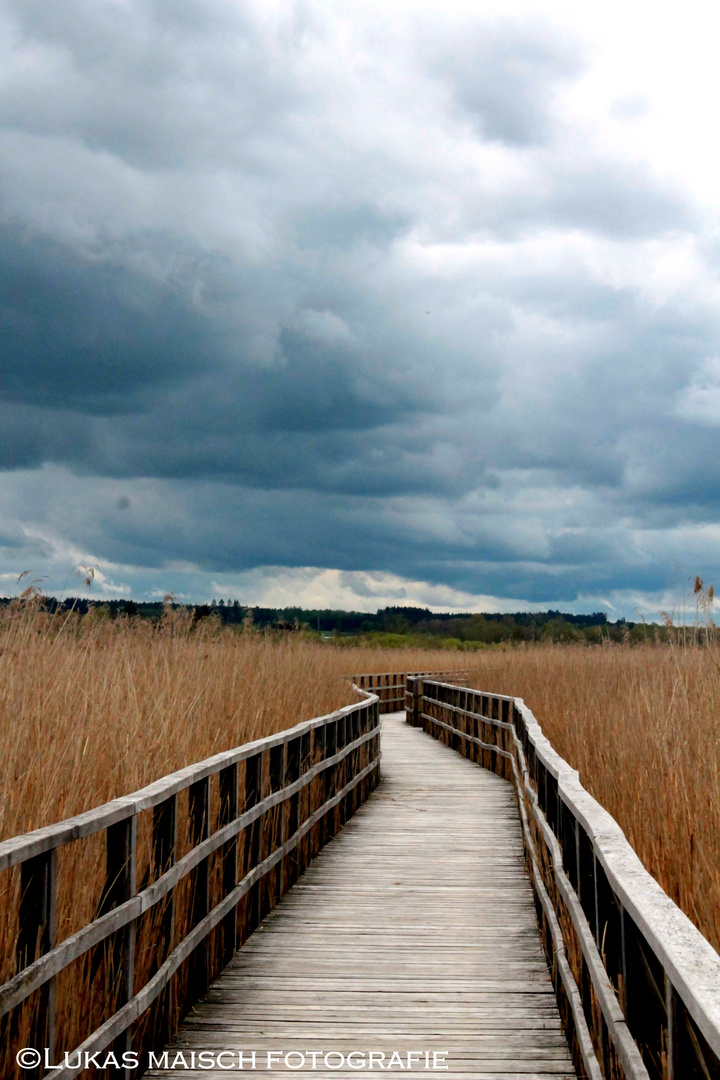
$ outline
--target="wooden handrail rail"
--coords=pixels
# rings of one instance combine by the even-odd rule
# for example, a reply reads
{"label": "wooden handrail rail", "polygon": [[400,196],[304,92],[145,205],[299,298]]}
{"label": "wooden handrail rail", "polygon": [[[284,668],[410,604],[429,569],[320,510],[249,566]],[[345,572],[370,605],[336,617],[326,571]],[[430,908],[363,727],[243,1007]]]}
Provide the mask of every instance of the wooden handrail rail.
{"label": "wooden handrail rail", "polygon": [[452,679],[454,685],[465,685],[467,681],[468,669],[454,669],[452,670],[436,670],[432,672],[398,672],[366,673],[352,676],[353,683],[364,690],[375,693],[379,696],[380,702],[379,708],[382,714],[397,711],[402,711],[405,705],[405,697],[406,681],[409,676],[422,676],[438,679]]}
{"label": "wooden handrail rail", "polygon": [[[116,996],[104,1010],[101,1024],[71,1054],[129,1050],[129,1027],[153,1005],[160,1010],[150,1027],[168,1037],[173,1021],[205,992],[210,969],[219,970],[315,855],[375,788],[379,777],[380,729],[378,697],[354,687],[364,700],[179,770],[140,790],[75,817],[0,844],[0,870],[20,865],[21,891],[16,975],[0,987],[0,1022],[6,1037],[31,994],[36,995],[28,1045],[54,1049],[55,978],[78,958],[110,965]],[[55,940],[58,848],[105,830],[107,876],[96,918],[59,944]],[[137,815],[146,809],[153,812],[152,859],[156,874],[154,881],[136,888]],[[140,989],[135,990],[135,937],[140,918],[152,909],[160,912],[151,942],[152,968]],[[176,860],[177,793],[189,788],[191,850]],[[180,941],[173,941],[175,887],[191,878],[190,922]],[[194,978],[175,990],[173,1020],[166,988],[184,961],[192,959]],[[211,834],[208,824],[210,777],[218,775],[220,788],[220,821]],[[221,896],[211,907],[208,869],[211,856],[220,860]],[[70,1079],[82,1069],[68,1066],[52,1069],[48,1075]],[[238,764],[245,764],[244,789],[240,798]],[[153,1048],[144,1044],[131,1048],[138,1054]],[[211,942],[210,935],[217,930],[222,939]],[[242,865],[237,859],[242,838]]]}
{"label": "wooden handrail rail", "polygon": [[[174,772],[129,795],[119,797],[98,807],[54,824],[0,842],[0,871],[23,862],[33,856],[105,829],[109,826],[160,804],[168,797],[218,772],[223,768],[243,761],[260,751],[281,745],[305,733],[355,710],[364,703],[351,704],[324,716],[302,722],[290,729],[215,755],[202,761]],[[353,686],[358,692],[367,693],[361,686]]]}
{"label": "wooden handrail rail", "polygon": [[406,720],[515,784],[527,858],[531,873],[541,929],[563,1017],[577,1065],[597,1080],[678,1080],[683,1076],[720,1076],[720,956],[644,868],[616,821],[584,788],[577,773],[555,751],[522,699],[476,691],[429,679],[408,678]]}

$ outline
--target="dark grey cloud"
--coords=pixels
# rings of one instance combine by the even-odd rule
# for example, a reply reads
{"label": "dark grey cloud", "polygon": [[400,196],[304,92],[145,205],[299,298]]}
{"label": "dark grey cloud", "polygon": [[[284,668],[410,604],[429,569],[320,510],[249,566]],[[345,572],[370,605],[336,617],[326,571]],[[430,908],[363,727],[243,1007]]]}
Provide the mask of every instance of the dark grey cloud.
{"label": "dark grey cloud", "polygon": [[59,244],[21,234],[17,227],[0,230],[0,374],[5,402],[104,414],[131,411],[147,404],[148,398],[208,368],[217,350],[212,325],[175,289],[129,272],[126,267],[104,261],[88,262]]}
{"label": "dark grey cloud", "polygon": [[[575,602],[579,596],[661,591],[684,528],[711,529],[719,522],[714,358],[720,354],[715,245],[692,199],[638,156],[607,149],[572,120],[561,102],[593,62],[585,42],[545,20],[420,17],[293,2],[273,10],[212,0],[47,3],[9,0],[0,19],[0,42],[9,60],[0,95],[0,497],[7,502],[0,548],[9,567],[24,558],[107,561],[131,585],[174,572],[192,593],[217,574],[243,575],[264,567],[332,567],[376,596],[368,570],[470,595]],[[614,123],[633,124],[646,113],[615,94]],[[692,541],[695,557],[714,567],[713,534]]]}
{"label": "dark grey cloud", "polygon": [[66,505],[53,499],[43,505],[55,528],[93,550],[103,550],[110,563],[150,568],[157,577],[170,565],[192,567],[205,574],[231,575],[264,565],[295,567],[330,564],[350,574],[379,566],[402,577],[475,593],[482,591],[501,597],[522,597],[531,602],[574,601],[579,591],[591,595],[620,589],[653,591],[663,588],[669,577],[669,560],[648,559],[637,545],[628,551],[627,538],[618,528],[597,527],[555,537],[542,557],[527,558],[527,541],[514,535],[505,522],[487,518],[473,537],[442,538],[431,525],[440,522],[445,511],[443,503],[423,504],[424,528],[400,507],[382,508],[372,499],[354,499],[297,492],[274,493],[221,485],[191,485],[181,482],[165,492],[157,486],[145,487],[126,508],[118,507],[114,490],[88,490]]}

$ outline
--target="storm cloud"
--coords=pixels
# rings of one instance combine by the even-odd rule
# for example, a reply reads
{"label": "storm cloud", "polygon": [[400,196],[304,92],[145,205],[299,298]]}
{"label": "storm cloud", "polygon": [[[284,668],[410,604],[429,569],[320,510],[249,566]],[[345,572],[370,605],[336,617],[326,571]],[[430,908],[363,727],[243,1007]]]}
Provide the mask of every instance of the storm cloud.
{"label": "storm cloud", "polygon": [[650,152],[655,99],[639,97],[623,69],[612,74],[591,28],[538,5],[479,15],[468,8],[311,2],[108,0],[6,0],[0,16],[0,483],[3,583],[31,567],[57,588],[75,563],[98,563],[100,591],[206,599],[211,591],[252,601],[332,602],[361,607],[404,600],[444,607],[593,606],[624,614],[663,603],[685,574],[720,572],[720,320],[717,246],[708,196]]}

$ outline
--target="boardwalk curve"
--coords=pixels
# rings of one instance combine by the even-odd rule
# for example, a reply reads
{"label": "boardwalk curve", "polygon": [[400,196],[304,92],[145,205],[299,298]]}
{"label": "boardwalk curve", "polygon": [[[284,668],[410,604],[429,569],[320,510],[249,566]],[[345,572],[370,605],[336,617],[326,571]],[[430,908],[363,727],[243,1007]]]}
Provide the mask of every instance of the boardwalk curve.
{"label": "boardwalk curve", "polygon": [[[583,787],[576,772],[556,753],[523,700],[415,675],[358,676],[362,701],[190,766],[96,809],[0,843],[0,867],[8,898],[5,970],[15,961],[15,974],[0,986],[0,1075],[69,1080],[76,1076],[135,1080],[147,1070],[218,1077],[243,1063],[269,1075],[308,1066],[344,1077],[362,1071],[440,1072],[449,1077],[571,1077],[573,1064],[582,1080],[720,1080],[720,957],[641,864],[619,826]],[[83,927],[67,929],[57,911],[77,875],[76,856],[85,857],[97,889],[96,910]],[[363,809],[379,781],[381,717],[391,709],[404,676],[406,713],[386,719],[383,786]],[[163,1050],[183,1017],[210,988],[168,1050]]]}
{"label": "boardwalk curve", "polygon": [[[315,861],[244,946],[184,1022],[169,1049],[168,1066],[180,1052],[187,1063],[202,1049],[215,1056],[222,1051],[257,1051],[256,1066],[266,1077],[288,1073],[281,1061],[268,1071],[267,1052],[334,1052],[331,1071],[338,1077],[357,1076],[359,1069],[337,1068],[340,1055],[376,1052],[375,1072],[397,1052],[406,1066],[408,1050],[423,1053],[413,1069],[402,1068],[402,1076],[431,1075],[432,1053],[444,1054],[447,1068],[433,1075],[466,1080],[539,1080],[575,1077],[537,927],[533,896],[524,863],[520,826],[512,786],[405,723],[402,713],[384,717],[381,785]],[[220,1076],[221,1070],[180,1068],[182,1076]],[[177,1069],[159,1068],[148,1073],[157,1080],[178,1076]],[[322,1056],[315,1063],[325,1072]]]}

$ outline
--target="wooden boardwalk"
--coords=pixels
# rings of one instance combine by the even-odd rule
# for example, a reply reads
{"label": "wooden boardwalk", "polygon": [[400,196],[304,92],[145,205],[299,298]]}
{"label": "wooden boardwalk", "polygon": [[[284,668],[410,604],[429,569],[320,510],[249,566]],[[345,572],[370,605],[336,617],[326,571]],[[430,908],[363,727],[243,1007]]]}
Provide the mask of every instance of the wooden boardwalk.
{"label": "wooden boardwalk", "polygon": [[[385,717],[381,785],[315,861],[244,946],[183,1023],[170,1049],[169,1063],[178,1051],[191,1064],[191,1051],[234,1052],[220,1061],[226,1068],[238,1060],[238,1051],[256,1051],[256,1071],[268,1078],[298,1070],[298,1055],[268,1068],[267,1051],[305,1053],[308,1072],[315,1051],[317,1071],[343,1078],[368,1074],[368,1051],[386,1055],[373,1061],[373,1074],[492,1080],[546,1080],[575,1077],[537,928],[531,889],[523,863],[520,828],[512,786],[403,722],[403,713]],[[159,1078],[228,1076],[224,1069],[180,1067],[153,1069],[148,1075]],[[432,1052],[446,1052],[444,1070],[432,1070]],[[360,1052],[352,1068],[336,1066],[351,1051]],[[422,1052],[412,1069],[406,1068],[408,1050]],[[395,1051],[401,1055],[389,1071],[386,1067]]]}

